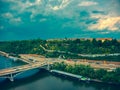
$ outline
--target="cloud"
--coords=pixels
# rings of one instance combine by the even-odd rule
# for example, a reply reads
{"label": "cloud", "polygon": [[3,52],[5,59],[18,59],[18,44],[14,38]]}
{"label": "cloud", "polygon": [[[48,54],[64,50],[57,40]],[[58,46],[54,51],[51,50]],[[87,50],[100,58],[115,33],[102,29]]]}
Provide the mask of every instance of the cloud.
{"label": "cloud", "polygon": [[22,22],[21,18],[19,17],[17,18],[13,18],[9,21],[14,23],[18,23]]}
{"label": "cloud", "polygon": [[97,14],[105,14],[105,12],[103,11],[93,10],[92,13]]}
{"label": "cloud", "polygon": [[120,25],[120,15],[119,17],[115,17],[107,16],[98,15],[98,16],[93,17],[95,18],[99,18],[99,19],[96,24],[90,24],[88,27],[88,29],[93,30],[104,30],[107,29],[105,30],[115,31],[119,31],[120,30],[120,26],[118,26],[118,23]]}
{"label": "cloud", "polygon": [[46,18],[42,18],[41,20],[40,18],[40,22],[44,22],[48,20]]}
{"label": "cloud", "polygon": [[[73,0],[55,0],[57,1],[52,0],[52,1],[51,4],[50,2],[48,6],[53,10],[55,11],[63,9]],[[52,3],[56,3],[54,2],[59,2],[59,4],[57,4],[53,5]]]}
{"label": "cloud", "polygon": [[13,18],[13,15],[9,12],[2,14],[1,16],[5,18]]}
{"label": "cloud", "polygon": [[[9,6],[8,13],[6,13],[3,15],[5,19],[7,18],[11,22],[19,23],[23,21],[21,20],[24,20],[32,22],[36,22],[38,21],[39,23],[45,21],[45,19],[41,19],[40,15],[41,16],[44,16],[46,18],[56,17],[58,19],[65,18],[70,19],[69,22],[62,22],[63,26],[65,25],[70,27],[72,28],[74,23],[75,28],[76,27],[85,27],[89,26],[88,28],[91,30],[97,29],[95,30],[109,29],[114,31],[119,29],[118,25],[115,25],[119,22],[115,20],[117,19],[117,18],[110,16],[108,18],[108,11],[107,13],[109,6],[108,8],[109,1],[107,4],[106,2],[108,1],[90,0],[1,0],[6,3],[6,2],[10,4]],[[14,12],[14,14],[13,15],[10,11]],[[101,7],[101,2],[104,5],[102,6]],[[80,7],[78,6],[82,6],[83,7]],[[29,13],[29,15],[26,14]],[[110,17],[110,21],[109,19]],[[95,1],[97,2],[94,2]],[[113,10],[112,11],[113,13]]]}
{"label": "cloud", "polygon": [[21,17],[18,17],[13,14],[9,12],[5,13],[4,13],[1,15],[3,19],[12,24],[17,24],[21,22],[22,22]]}
{"label": "cloud", "polygon": [[111,32],[108,31],[104,31],[106,32],[98,32],[101,34],[109,34]]}
{"label": "cloud", "polygon": [[89,1],[84,1],[80,3],[79,2],[78,6],[91,6],[99,4],[97,2]]}
{"label": "cloud", "polygon": [[4,28],[4,26],[0,26],[0,30],[3,30]]}

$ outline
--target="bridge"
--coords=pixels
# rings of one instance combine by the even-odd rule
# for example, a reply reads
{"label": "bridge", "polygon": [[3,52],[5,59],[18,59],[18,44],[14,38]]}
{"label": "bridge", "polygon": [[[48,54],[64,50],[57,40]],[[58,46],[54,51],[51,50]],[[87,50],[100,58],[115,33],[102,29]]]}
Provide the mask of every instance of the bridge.
{"label": "bridge", "polygon": [[0,77],[3,78],[7,78],[11,80],[9,81],[14,81],[14,77],[15,77],[22,72],[33,69],[38,68],[40,68],[44,66],[47,66],[47,70],[49,70],[51,64],[55,63],[56,62],[60,62],[63,60],[46,60],[44,61],[31,63],[24,65],[13,67],[5,69],[0,70]]}

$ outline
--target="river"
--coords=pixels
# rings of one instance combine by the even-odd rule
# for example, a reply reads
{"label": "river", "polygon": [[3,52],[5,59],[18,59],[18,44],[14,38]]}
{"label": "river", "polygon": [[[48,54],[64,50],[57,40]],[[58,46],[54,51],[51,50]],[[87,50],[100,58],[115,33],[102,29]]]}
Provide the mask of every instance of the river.
{"label": "river", "polygon": [[24,79],[13,81],[15,82],[10,82],[9,80],[4,82],[0,84],[0,90],[118,90],[119,88],[119,86],[110,85],[98,83],[90,83],[92,82],[88,83],[79,81],[70,79],[65,77],[56,76],[49,74],[51,73],[40,71],[41,72],[37,73],[34,75],[30,77]]}
{"label": "river", "polygon": [[1,56],[0,57],[0,69],[2,69],[12,67],[21,65],[26,64],[26,63],[19,61],[15,61],[11,59]]}
{"label": "river", "polygon": [[[40,70],[38,70],[40,71],[35,74],[31,76],[24,78],[15,80],[14,82],[10,82],[10,80],[8,79],[3,82],[0,82],[0,90],[119,90],[119,86],[110,85],[101,83],[97,83],[89,82],[89,83],[76,80],[70,79],[66,77],[57,76],[50,73],[46,71]],[[3,59],[3,57],[0,57],[1,58]],[[1,60],[0,62],[0,64],[2,60],[0,59]],[[11,61],[12,63],[11,59],[9,62]],[[5,61],[5,58],[4,59]]]}

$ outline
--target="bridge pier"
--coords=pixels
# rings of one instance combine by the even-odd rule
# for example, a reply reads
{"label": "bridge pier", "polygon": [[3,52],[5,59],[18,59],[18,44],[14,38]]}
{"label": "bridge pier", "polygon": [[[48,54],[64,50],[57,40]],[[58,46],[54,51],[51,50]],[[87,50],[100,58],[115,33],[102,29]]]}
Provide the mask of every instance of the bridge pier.
{"label": "bridge pier", "polygon": [[9,78],[11,82],[12,81],[13,83],[14,79],[14,78],[12,74],[11,73]]}
{"label": "bridge pier", "polygon": [[49,71],[50,69],[50,65],[48,60],[47,70]]}

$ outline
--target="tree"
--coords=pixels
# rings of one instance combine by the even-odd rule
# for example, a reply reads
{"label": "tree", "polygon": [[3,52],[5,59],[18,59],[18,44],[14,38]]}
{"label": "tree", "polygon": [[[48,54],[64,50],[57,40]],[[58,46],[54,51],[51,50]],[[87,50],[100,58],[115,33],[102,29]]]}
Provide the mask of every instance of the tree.
{"label": "tree", "polygon": [[106,76],[107,71],[103,69],[98,69],[100,70],[96,70],[95,73],[95,77],[98,79],[102,79],[105,74]]}

